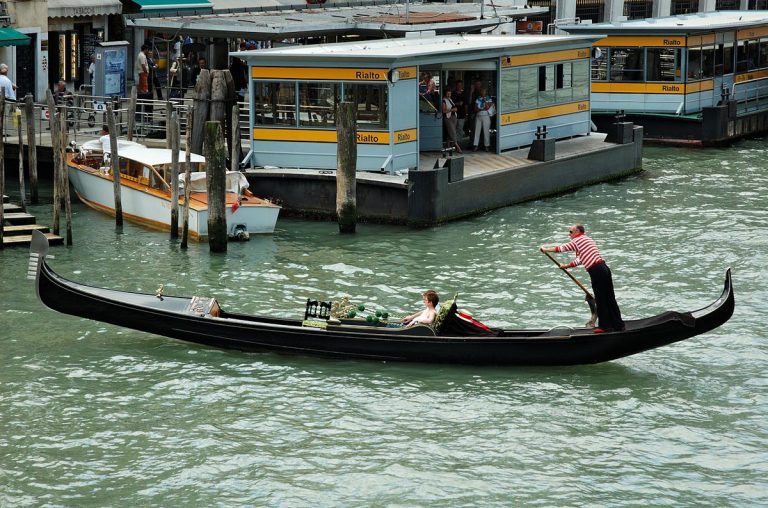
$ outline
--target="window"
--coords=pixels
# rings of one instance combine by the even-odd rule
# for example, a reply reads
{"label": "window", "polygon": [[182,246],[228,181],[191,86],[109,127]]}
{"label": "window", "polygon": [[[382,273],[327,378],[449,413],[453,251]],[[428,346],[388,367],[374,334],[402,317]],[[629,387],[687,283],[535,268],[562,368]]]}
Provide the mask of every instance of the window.
{"label": "window", "polygon": [[591,69],[592,73],[592,81],[605,81],[608,79],[607,72],[608,54],[608,49],[606,49],[595,47],[592,53],[593,56]]}
{"label": "window", "polygon": [[520,68],[520,100],[519,104],[521,109],[534,108],[538,106],[538,88],[539,72],[537,67]]}
{"label": "window", "polygon": [[702,66],[702,52],[700,47],[690,47],[687,49],[688,53],[687,76],[688,80],[698,80],[703,77]]}
{"label": "window", "polygon": [[726,42],[723,46],[723,74],[732,74],[734,71],[734,46],[733,42]]}
{"label": "window", "polygon": [[748,51],[749,41],[739,41],[737,45],[736,54],[736,72],[745,72],[749,70],[748,57]]}
{"label": "window", "polygon": [[341,97],[357,105],[357,123],[359,127],[387,129],[388,124],[387,84],[330,83],[326,82],[296,82],[292,81],[276,82],[254,82],[253,101],[254,121],[255,125],[264,125],[321,128],[335,128],[337,108]]}
{"label": "window", "polygon": [[367,128],[386,129],[388,126],[387,84],[361,84],[345,83],[343,88],[344,100],[354,102],[357,107],[357,124],[358,128]]}
{"label": "window", "polygon": [[501,77],[501,105],[504,107],[502,113],[508,113],[517,110],[519,107],[520,73],[519,69],[507,69],[502,72]]}
{"label": "window", "polygon": [[553,104],[555,101],[555,65],[543,65],[538,68],[539,79],[538,96],[538,101],[539,105],[544,105]]}
{"label": "window", "polygon": [[273,125],[296,126],[295,114],[296,108],[296,82],[254,82],[254,107],[255,125]]}
{"label": "window", "polygon": [[590,95],[590,73],[589,62],[586,60],[581,60],[573,62],[572,67],[573,100],[582,100],[589,99]]}
{"label": "window", "polygon": [[702,47],[702,78],[710,78],[714,77],[714,54],[715,50],[713,45],[711,45]]}
{"label": "window", "polygon": [[569,62],[556,65],[556,101],[559,103],[571,101],[573,97],[572,80],[572,63]]}
{"label": "window", "polygon": [[611,81],[644,81],[644,48],[612,48],[610,55],[610,77]]}
{"label": "window", "polygon": [[759,55],[759,61],[758,65],[760,68],[764,68],[768,67],[768,38],[763,38],[760,40]]}
{"label": "window", "polygon": [[646,53],[647,61],[647,72],[646,81],[676,81],[680,76],[680,49],[666,48],[648,48]]}
{"label": "window", "polygon": [[748,70],[756,70],[759,66],[759,40],[750,40],[747,49],[747,60]]}
{"label": "window", "polygon": [[299,83],[299,117],[301,126],[319,127],[336,128],[335,115],[340,95],[340,85],[336,83],[328,83],[311,82],[307,83]]}

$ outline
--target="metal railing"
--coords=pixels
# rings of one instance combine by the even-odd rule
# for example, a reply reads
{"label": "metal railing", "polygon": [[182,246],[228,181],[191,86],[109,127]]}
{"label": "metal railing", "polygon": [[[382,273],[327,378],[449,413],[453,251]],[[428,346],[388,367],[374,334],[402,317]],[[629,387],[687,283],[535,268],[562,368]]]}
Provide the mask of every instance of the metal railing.
{"label": "metal railing", "polygon": [[[90,87],[86,85],[80,88],[83,93],[61,95],[57,108],[63,111],[66,119],[68,140],[78,143],[99,137],[102,126],[107,124],[107,103],[112,104],[119,136],[126,136],[128,131],[129,98],[94,96],[87,92]],[[166,139],[167,105],[171,103],[171,112],[175,111],[179,119],[182,144],[186,134],[188,122],[188,114],[191,110],[193,98],[186,97],[169,101],[161,100],[137,99],[135,113],[133,138],[139,142],[150,139]],[[50,117],[47,104],[36,103],[34,116],[36,141],[38,146],[50,144]],[[19,110],[23,125],[23,134],[26,139],[26,119],[24,113],[24,100],[16,103],[6,102],[6,119],[3,133],[11,144],[19,131],[12,112]],[[238,120],[240,127],[241,141],[247,141],[249,137],[249,116],[248,103],[238,102],[241,111]]]}

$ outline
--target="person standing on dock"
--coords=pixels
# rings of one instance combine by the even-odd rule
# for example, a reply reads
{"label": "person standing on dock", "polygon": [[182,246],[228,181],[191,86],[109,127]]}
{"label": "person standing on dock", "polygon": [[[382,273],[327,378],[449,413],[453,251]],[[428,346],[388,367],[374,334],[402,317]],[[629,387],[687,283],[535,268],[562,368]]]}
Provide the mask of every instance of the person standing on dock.
{"label": "person standing on dock", "polygon": [[149,45],[143,44],[136,58],[136,81],[138,84],[138,93],[145,94],[149,92],[149,70],[147,56],[149,49]]}
{"label": "person standing on dock", "polygon": [[452,90],[449,89],[445,91],[442,105],[443,121],[446,135],[445,146],[449,146],[458,153],[463,153],[457,141],[457,115],[458,107],[454,102],[452,98]]}
{"label": "person standing on dock", "polygon": [[599,328],[595,328],[595,333],[618,331],[623,331],[625,327],[615,296],[611,272],[601,255],[594,240],[585,234],[585,227],[580,224],[575,224],[569,227],[570,241],[562,245],[550,247],[546,246],[539,247],[542,252],[576,252],[576,258],[568,263],[560,263],[559,267],[564,270],[578,266],[583,265],[589,274],[597,307],[598,323]]}
{"label": "person standing on dock", "polygon": [[479,146],[480,136],[482,131],[485,151],[490,151],[490,131],[492,111],[494,107],[492,98],[487,94],[487,90],[483,87],[475,100],[474,106],[475,116],[475,122],[473,142],[473,151],[477,151]]}
{"label": "person standing on dock", "polygon": [[3,89],[6,100],[17,101],[16,92],[17,86],[7,76],[9,69],[8,65],[3,62],[0,66],[0,89]]}

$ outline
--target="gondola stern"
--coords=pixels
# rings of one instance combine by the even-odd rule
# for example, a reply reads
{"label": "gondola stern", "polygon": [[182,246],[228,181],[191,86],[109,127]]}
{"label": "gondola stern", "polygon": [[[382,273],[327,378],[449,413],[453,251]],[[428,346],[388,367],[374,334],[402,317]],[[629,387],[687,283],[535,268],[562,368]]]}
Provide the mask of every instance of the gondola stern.
{"label": "gondola stern", "polygon": [[43,233],[38,230],[33,230],[30,245],[30,252],[27,273],[27,279],[35,281],[35,288],[38,299],[41,303],[45,304],[40,295],[40,276],[42,265],[48,255],[49,247],[49,243],[47,237]]}

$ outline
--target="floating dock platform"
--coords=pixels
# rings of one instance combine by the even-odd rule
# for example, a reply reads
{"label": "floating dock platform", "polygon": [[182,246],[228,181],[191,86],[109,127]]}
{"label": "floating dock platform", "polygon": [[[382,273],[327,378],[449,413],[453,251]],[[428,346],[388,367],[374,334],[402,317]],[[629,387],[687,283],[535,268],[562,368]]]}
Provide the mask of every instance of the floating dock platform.
{"label": "floating dock platform", "polygon": [[[357,172],[357,208],[359,221],[400,224],[418,227],[430,226],[505,206],[568,192],[587,185],[614,180],[642,171],[642,127],[622,125],[624,134],[630,136],[622,142],[609,141],[616,136],[598,133],[555,142],[554,159],[543,162],[528,159],[529,148],[498,153],[470,152],[462,156],[442,157],[440,152],[422,153],[420,164],[421,169],[398,174],[367,172]],[[335,170],[326,170],[261,168],[247,171],[246,175],[256,195],[279,199],[283,216],[319,219],[334,219],[336,211],[336,189]]]}

